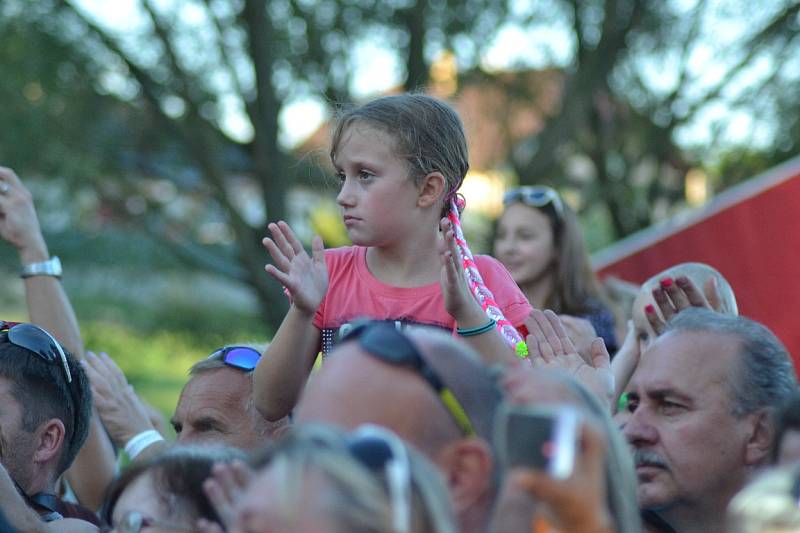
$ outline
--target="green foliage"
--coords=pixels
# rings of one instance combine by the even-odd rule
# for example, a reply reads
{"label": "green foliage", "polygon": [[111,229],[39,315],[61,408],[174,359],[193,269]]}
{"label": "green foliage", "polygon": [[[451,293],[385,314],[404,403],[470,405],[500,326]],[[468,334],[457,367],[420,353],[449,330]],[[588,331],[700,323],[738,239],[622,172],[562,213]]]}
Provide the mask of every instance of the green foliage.
{"label": "green foliage", "polygon": [[156,332],[146,332],[123,324],[105,321],[91,320],[82,322],[82,334],[86,348],[91,351],[108,353],[117,363],[126,375],[129,381],[143,398],[164,414],[169,415],[173,412],[181,389],[186,380],[188,369],[193,363],[208,354],[209,350],[193,336],[184,332],[176,332],[164,329]]}
{"label": "green foliage", "polygon": [[761,150],[750,147],[737,147],[722,154],[717,163],[708,169],[710,173],[715,179],[715,189],[722,190],[761,173],[781,163],[794,154],[787,152],[773,151],[765,149]]}
{"label": "green foliage", "polygon": [[125,107],[112,97],[98,94],[92,83],[91,62],[74,47],[57,37],[57,33],[45,31],[37,21],[39,6],[26,2],[13,9],[19,2],[10,2],[0,10],[0,33],[3,43],[0,47],[0,63],[3,67],[3,74],[0,78],[0,120],[6,127],[0,128],[0,164],[13,167],[22,174],[37,173],[78,178],[106,172],[114,168],[112,153],[120,149],[119,142],[126,134],[118,125],[123,118],[117,112]]}

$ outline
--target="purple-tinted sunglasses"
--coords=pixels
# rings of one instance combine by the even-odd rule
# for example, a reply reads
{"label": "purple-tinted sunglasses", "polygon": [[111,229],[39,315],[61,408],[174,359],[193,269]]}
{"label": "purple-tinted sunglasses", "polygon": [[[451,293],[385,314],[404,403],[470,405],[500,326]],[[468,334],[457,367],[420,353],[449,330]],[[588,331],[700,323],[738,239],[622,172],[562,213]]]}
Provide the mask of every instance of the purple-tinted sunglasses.
{"label": "purple-tinted sunglasses", "polygon": [[233,367],[238,368],[247,372],[254,370],[261,356],[260,352],[252,347],[244,346],[227,346],[217,350],[210,355],[208,359],[215,358],[220,359],[226,364]]}

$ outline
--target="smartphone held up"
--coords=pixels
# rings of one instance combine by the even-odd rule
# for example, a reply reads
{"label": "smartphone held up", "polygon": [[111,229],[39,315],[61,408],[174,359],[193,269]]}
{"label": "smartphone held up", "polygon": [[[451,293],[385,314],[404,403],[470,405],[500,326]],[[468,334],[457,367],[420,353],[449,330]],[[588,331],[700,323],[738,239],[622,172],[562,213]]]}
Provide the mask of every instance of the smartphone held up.
{"label": "smartphone held up", "polygon": [[501,464],[505,470],[518,466],[542,470],[557,479],[567,479],[572,473],[575,462],[580,422],[580,415],[574,407],[567,405],[557,405],[537,406],[504,404],[499,411],[495,423],[495,443],[497,447]]}

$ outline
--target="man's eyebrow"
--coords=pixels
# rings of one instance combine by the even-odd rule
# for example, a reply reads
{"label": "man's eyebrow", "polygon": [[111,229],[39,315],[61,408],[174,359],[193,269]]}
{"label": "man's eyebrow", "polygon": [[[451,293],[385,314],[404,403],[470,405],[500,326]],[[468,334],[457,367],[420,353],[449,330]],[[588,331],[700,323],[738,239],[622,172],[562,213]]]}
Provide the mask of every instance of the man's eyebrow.
{"label": "man's eyebrow", "polygon": [[202,416],[194,420],[192,424],[194,426],[199,426],[201,425],[211,427],[217,429],[222,429],[223,423],[222,425],[220,419],[208,416]]}
{"label": "man's eyebrow", "polygon": [[693,402],[692,398],[686,394],[672,387],[659,387],[646,390],[646,394],[651,398],[662,399],[669,397],[679,399],[688,402]]}

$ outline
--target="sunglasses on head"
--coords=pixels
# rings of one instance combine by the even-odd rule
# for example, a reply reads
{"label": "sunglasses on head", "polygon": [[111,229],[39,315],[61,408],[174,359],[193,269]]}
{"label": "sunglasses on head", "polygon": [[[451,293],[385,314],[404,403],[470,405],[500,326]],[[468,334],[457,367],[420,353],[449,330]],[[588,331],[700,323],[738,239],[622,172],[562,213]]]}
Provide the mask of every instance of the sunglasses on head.
{"label": "sunglasses on head", "polygon": [[20,323],[0,321],[0,342],[6,342],[25,349],[35,354],[50,364],[60,365],[63,370],[68,384],[72,384],[72,376],[64,350],[55,338],[42,328],[29,323]]}
{"label": "sunglasses on head", "polygon": [[228,346],[219,349],[212,353],[209,358],[218,358],[228,365],[248,372],[254,370],[262,354],[256,349],[246,346]]}
{"label": "sunglasses on head", "polygon": [[549,204],[552,204],[557,216],[562,217],[564,208],[561,197],[555,189],[545,186],[524,186],[505,192],[503,201],[504,205],[508,205],[512,203],[519,202],[529,206],[539,208]]}
{"label": "sunglasses on head", "polygon": [[373,425],[362,425],[355,430],[347,440],[347,448],[350,454],[360,463],[372,472],[383,474],[386,480],[392,505],[393,521],[393,531],[400,533],[406,533],[410,531],[411,502],[411,471],[409,458],[405,446],[398,436],[386,428]]}
{"label": "sunglasses on head", "polygon": [[420,354],[413,342],[392,323],[387,322],[371,321],[356,326],[341,338],[342,342],[350,340],[357,340],[360,346],[368,353],[387,363],[410,368],[416,371],[433,389],[462,432],[466,436],[474,435],[475,431],[463,407],[450,389],[445,386],[443,381]]}
{"label": "sunglasses on head", "polygon": [[33,324],[0,321],[0,342],[7,342],[24,349],[51,364],[60,366],[64,374],[72,403],[73,411],[73,425],[71,440],[75,438],[75,432],[78,427],[78,414],[79,404],[74,387],[72,387],[72,376],[65,352],[58,341],[47,331]]}

